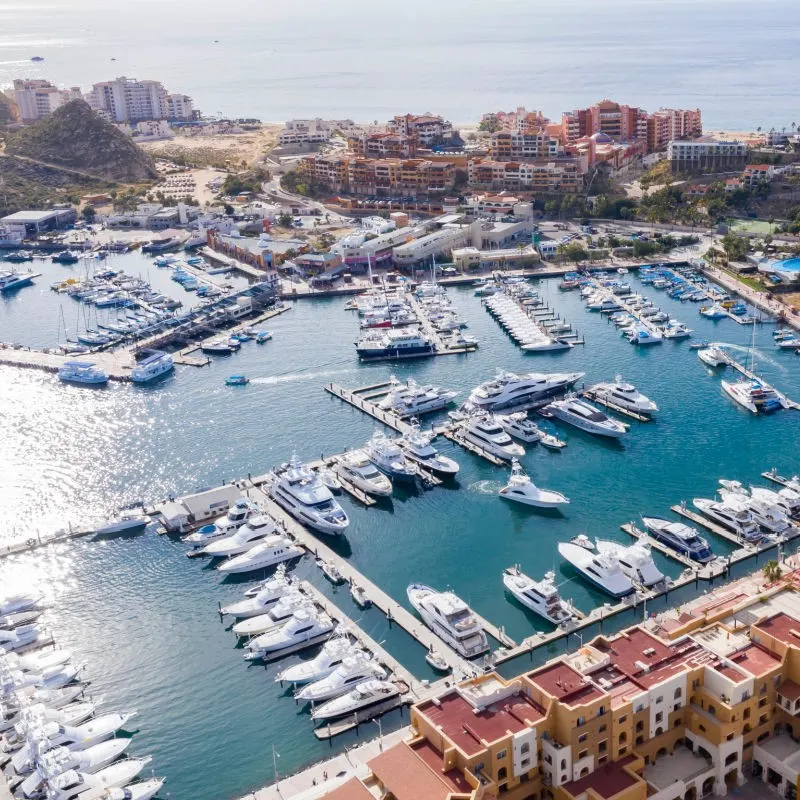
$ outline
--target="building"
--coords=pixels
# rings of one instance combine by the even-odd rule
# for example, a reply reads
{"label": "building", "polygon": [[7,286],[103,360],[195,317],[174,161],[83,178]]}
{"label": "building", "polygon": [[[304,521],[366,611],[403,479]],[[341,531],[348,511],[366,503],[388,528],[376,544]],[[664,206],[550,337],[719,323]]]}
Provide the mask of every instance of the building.
{"label": "building", "polygon": [[550,136],[544,129],[540,128],[534,131],[518,132],[508,132],[504,131],[493,134],[491,138],[491,157],[497,161],[532,160],[556,156],[562,151],[558,138]]}
{"label": "building", "polygon": [[605,99],[594,105],[584,109],[578,109],[562,114],[561,127],[561,139],[563,144],[573,143],[579,139],[599,132],[606,134],[614,140],[627,141],[647,138],[647,112],[642,109],[621,104]]}
{"label": "building", "polygon": [[373,266],[390,266],[393,261],[393,249],[397,246],[410,242],[417,236],[423,233],[425,228],[417,228],[405,226],[382,234],[369,236],[367,232],[359,232],[348,235],[339,240],[332,250],[339,252],[346,266],[355,272],[366,272],[369,264]]}
{"label": "building", "polygon": [[49,210],[41,211],[30,210],[20,211],[0,219],[0,223],[10,232],[22,233],[26,236],[35,236],[41,233],[65,228],[73,224],[77,218],[77,212],[71,208],[57,208]]}
{"label": "building", "polygon": [[507,112],[502,111],[483,114],[481,121],[483,129],[520,133],[538,130],[545,127],[550,121],[539,111],[529,111],[523,107],[518,107],[515,111]]}
{"label": "building", "polygon": [[48,117],[59,107],[73,100],[82,98],[80,88],[60,89],[47,80],[26,79],[22,80],[18,79],[13,81],[13,92],[15,101],[18,106],[21,122],[28,123]]}
{"label": "building", "polygon": [[746,165],[741,177],[743,188],[750,190],[769,183],[775,177],[775,170],[774,166],[765,164]]}
{"label": "building", "polygon": [[478,220],[469,224],[449,223],[434,231],[426,234],[393,248],[392,256],[394,264],[400,267],[407,267],[429,263],[431,259],[441,256],[449,256],[453,249],[480,244],[481,240],[481,224]]}
{"label": "building", "polygon": [[164,521],[165,527],[170,531],[184,532],[194,526],[226,513],[242,496],[241,490],[233,485],[224,485],[219,487],[164,503],[159,509],[159,513]]}
{"label": "building", "polygon": [[647,148],[649,152],[662,150],[666,149],[670,141],[684,139],[696,138],[702,135],[702,118],[700,109],[689,110],[677,109],[662,109],[647,116]]}
{"label": "building", "polygon": [[452,124],[441,117],[428,114],[419,116],[408,114],[396,116],[388,122],[387,127],[389,132],[403,135],[413,139],[417,147],[432,148],[438,145],[447,145],[452,144],[456,137]]}
{"label": "building", "polygon": [[319,118],[314,119],[296,119],[286,122],[283,130],[279,133],[277,142],[279,146],[287,146],[325,143],[329,140],[334,129],[331,122]]}
{"label": "building", "polygon": [[556,157],[549,160],[540,160],[532,162],[513,161],[501,162],[489,159],[471,159],[468,164],[468,180],[470,186],[497,191],[525,191],[547,193],[575,193],[583,188],[583,168],[580,160],[572,157]]}
{"label": "building", "polygon": [[192,100],[189,96],[181,94],[168,94],[166,99],[167,105],[167,117],[169,120],[182,121],[187,121],[195,118],[195,113]]}
{"label": "building", "polygon": [[113,122],[137,122],[143,120],[171,119],[171,110],[168,93],[160,82],[150,80],[140,81],[122,76],[114,80],[95,84],[87,97],[89,104],[99,113]]}
{"label": "building", "polygon": [[394,133],[374,133],[370,134],[356,134],[348,137],[348,148],[354,155],[370,158],[408,158],[414,156],[417,150],[417,140],[407,135]]}
{"label": "building", "polygon": [[689,141],[669,141],[667,152],[672,173],[681,172],[693,173],[706,172],[734,171],[742,169],[745,165],[748,153],[748,147],[744,142],[730,141],[700,140]]}

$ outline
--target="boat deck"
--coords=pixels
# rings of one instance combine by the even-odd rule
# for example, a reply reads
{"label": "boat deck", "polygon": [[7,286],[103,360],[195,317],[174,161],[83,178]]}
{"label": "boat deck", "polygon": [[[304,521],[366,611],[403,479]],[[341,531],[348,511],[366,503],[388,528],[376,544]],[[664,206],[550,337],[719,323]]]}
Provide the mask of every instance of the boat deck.
{"label": "boat deck", "polygon": [[412,426],[401,419],[395,414],[382,410],[375,404],[364,398],[361,393],[377,386],[367,387],[361,387],[355,390],[349,390],[337,384],[331,383],[324,386],[326,392],[344,401],[398,432],[405,435],[412,430]]}
{"label": "boat deck", "polygon": [[442,433],[445,437],[458,444],[466,450],[498,466],[504,466],[506,462],[488,451],[469,441],[462,435],[461,430],[463,425],[460,423],[455,426],[443,429]]}
{"label": "boat deck", "polygon": [[681,505],[672,505],[671,510],[677,514],[695,523],[704,527],[719,536],[741,547],[754,547],[754,545],[748,545],[737,535],[718,524],[697,513],[691,511]]}
{"label": "boat deck", "polygon": [[659,552],[691,569],[700,568],[701,565],[690,558],[679,553],[651,536],[645,531],[639,529],[632,523],[625,523],[620,526],[621,530],[638,540],[640,540]]}
{"label": "boat deck", "polygon": [[757,380],[764,386],[773,389],[785,403],[787,408],[793,410],[800,410],[800,403],[792,400],[769,384],[765,380],[737,361],[726,351],[727,363],[745,377],[751,380]]}
{"label": "boat deck", "polygon": [[579,392],[579,395],[618,414],[643,422],[648,422],[652,421],[652,417],[626,409],[606,399],[600,397],[593,391],[587,389]]}

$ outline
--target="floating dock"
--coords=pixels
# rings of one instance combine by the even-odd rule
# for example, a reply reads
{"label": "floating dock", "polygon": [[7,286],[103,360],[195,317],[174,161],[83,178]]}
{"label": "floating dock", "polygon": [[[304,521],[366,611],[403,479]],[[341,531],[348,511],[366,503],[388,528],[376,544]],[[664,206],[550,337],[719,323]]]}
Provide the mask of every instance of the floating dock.
{"label": "floating dock", "polygon": [[355,407],[401,434],[407,434],[412,430],[412,426],[401,419],[395,414],[382,410],[374,403],[364,398],[361,393],[384,385],[378,384],[353,390],[348,390],[337,384],[331,383],[324,386],[325,391]]}
{"label": "floating dock", "polygon": [[761,473],[762,477],[771,481],[784,487],[790,486],[790,480],[782,476],[778,475],[776,469]]}
{"label": "floating dock", "polygon": [[432,340],[435,346],[435,355],[452,355],[473,352],[478,348],[478,344],[467,344],[454,346],[446,342],[440,331],[436,330],[428,317],[426,307],[410,292],[405,296],[418,320],[423,332]]}
{"label": "floating dock", "polygon": [[93,352],[82,354],[65,354],[32,349],[9,347],[0,345],[0,364],[23,368],[32,368],[52,373],[56,373],[66,362],[79,360],[94,363],[108,374],[110,381],[129,382],[134,363],[133,357],[126,352],[115,353],[109,352]]}

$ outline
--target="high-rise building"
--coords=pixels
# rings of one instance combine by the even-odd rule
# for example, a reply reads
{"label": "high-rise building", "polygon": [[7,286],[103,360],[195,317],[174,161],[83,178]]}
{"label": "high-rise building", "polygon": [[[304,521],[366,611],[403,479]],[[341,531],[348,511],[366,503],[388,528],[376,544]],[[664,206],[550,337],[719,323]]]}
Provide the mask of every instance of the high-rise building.
{"label": "high-rise building", "polygon": [[647,142],[649,151],[664,150],[670,141],[693,138],[702,135],[702,119],[700,109],[689,110],[677,109],[662,109],[648,115],[647,124]]}
{"label": "high-rise building", "polygon": [[186,95],[180,94],[168,94],[167,99],[168,119],[173,120],[189,120],[193,118],[194,113],[193,102],[191,98]]}
{"label": "high-rise building", "polygon": [[647,134],[647,112],[642,109],[619,104],[613,101],[606,99],[585,109],[578,109],[562,114],[561,131],[562,141],[566,144],[571,144],[581,138],[598,133],[605,133],[615,141],[631,141],[637,139],[645,139]]}
{"label": "high-rise building", "polygon": [[114,80],[95,84],[87,98],[92,107],[113,122],[135,122],[149,120],[170,119],[169,94],[160,82],[150,80],[140,81],[122,76]]}
{"label": "high-rise building", "polygon": [[83,98],[80,89],[75,87],[68,89],[60,89],[48,81],[39,79],[22,80],[18,79],[13,82],[14,97],[20,112],[20,117],[23,122],[32,122],[47,117],[59,107],[72,100]]}

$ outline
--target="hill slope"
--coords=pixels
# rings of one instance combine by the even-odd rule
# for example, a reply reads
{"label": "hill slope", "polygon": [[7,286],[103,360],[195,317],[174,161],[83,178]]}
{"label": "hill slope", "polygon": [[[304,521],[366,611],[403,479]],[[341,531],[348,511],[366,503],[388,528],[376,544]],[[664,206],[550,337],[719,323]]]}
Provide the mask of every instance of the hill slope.
{"label": "hill slope", "polygon": [[133,182],[155,178],[156,174],[152,159],[127,136],[95,114],[83,100],[75,100],[57,109],[50,117],[33,124],[8,137],[6,144],[6,152],[46,163],[83,171],[102,178],[125,182]]}

